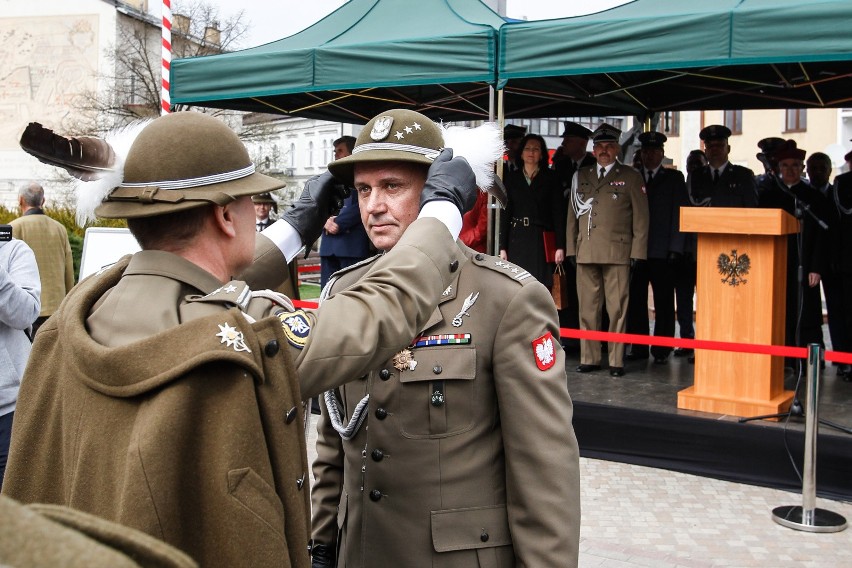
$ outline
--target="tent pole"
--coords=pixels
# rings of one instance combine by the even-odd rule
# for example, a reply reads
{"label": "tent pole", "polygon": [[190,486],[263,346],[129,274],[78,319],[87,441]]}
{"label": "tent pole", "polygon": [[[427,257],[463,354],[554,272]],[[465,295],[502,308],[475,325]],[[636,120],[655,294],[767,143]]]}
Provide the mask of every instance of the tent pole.
{"label": "tent pole", "polygon": [[[500,247],[499,238],[500,216],[501,209],[499,205],[492,195],[489,194],[488,202],[489,220],[487,244],[488,253],[498,257]],[[504,112],[504,92],[502,88],[496,91],[497,101],[496,121],[501,132],[503,131],[505,121]],[[495,91],[494,87],[490,87],[489,96],[489,119],[494,122],[494,99]],[[501,181],[504,177],[504,161],[501,159],[496,162],[496,172]]]}

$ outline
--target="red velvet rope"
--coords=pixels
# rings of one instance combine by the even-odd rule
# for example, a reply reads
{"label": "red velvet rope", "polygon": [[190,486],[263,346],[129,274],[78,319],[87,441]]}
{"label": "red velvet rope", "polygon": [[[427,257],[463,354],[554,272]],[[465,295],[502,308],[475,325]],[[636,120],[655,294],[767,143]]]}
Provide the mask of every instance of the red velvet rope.
{"label": "red velvet rope", "polygon": [[[677,338],[597,331],[560,328],[561,338],[568,338],[650,345],[699,349],[744,353],[764,354],[775,356],[795,358],[807,358],[807,349],[803,347],[793,347],[696,339]],[[852,353],[833,351],[825,351],[825,360],[845,364],[852,364]],[[319,305],[314,302],[294,301],[294,306],[302,308],[315,308]]]}

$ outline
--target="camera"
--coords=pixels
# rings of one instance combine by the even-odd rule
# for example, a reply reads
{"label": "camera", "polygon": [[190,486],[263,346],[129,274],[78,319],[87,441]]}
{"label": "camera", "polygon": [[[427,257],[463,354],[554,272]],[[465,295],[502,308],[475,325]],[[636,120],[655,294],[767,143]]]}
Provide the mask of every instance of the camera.
{"label": "camera", "polygon": [[7,224],[3,225],[0,225],[0,242],[4,242],[11,241],[12,237],[12,226]]}

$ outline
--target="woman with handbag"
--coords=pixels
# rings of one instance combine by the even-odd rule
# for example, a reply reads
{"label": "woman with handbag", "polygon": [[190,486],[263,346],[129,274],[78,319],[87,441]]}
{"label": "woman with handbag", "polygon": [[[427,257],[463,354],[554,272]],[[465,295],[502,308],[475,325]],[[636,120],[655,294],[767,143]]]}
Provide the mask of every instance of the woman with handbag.
{"label": "woman with handbag", "polygon": [[521,144],[522,169],[507,174],[504,180],[508,195],[508,202],[505,213],[501,218],[500,247],[500,257],[527,270],[548,288],[552,286],[555,265],[563,263],[566,237],[566,207],[562,193],[562,188],[556,173],[548,168],[549,156],[544,138],[536,134],[526,134]]}

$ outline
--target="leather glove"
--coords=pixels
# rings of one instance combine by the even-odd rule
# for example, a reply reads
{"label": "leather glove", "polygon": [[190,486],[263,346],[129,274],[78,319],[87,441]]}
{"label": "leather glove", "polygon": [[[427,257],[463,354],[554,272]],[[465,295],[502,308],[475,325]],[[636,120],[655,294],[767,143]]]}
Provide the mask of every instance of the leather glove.
{"label": "leather glove", "polygon": [[334,556],[333,547],[322,544],[315,544],[311,548],[311,568],[333,568],[334,564]]}
{"label": "leather glove", "polygon": [[322,233],[324,225],[330,216],[335,215],[340,209],[350,190],[334,178],[330,172],[326,172],[321,175],[312,177],[308,180],[300,197],[283,213],[282,218],[292,226],[298,232],[305,247],[309,250]]}
{"label": "leather glove", "polygon": [[680,263],[682,259],[683,254],[673,251],[669,251],[667,260],[669,265],[676,265]]}
{"label": "leather glove", "polygon": [[430,166],[425,184],[420,196],[420,208],[430,201],[441,200],[449,201],[458,207],[462,215],[471,209],[475,203],[479,190],[476,184],[475,175],[467,161],[461,157],[453,158],[452,148],[445,148]]}
{"label": "leather glove", "polygon": [[567,256],[566,258],[571,265],[571,266],[576,268],[577,263],[575,255],[569,255],[571,256]]}

